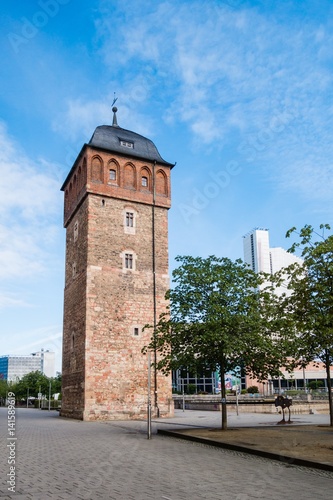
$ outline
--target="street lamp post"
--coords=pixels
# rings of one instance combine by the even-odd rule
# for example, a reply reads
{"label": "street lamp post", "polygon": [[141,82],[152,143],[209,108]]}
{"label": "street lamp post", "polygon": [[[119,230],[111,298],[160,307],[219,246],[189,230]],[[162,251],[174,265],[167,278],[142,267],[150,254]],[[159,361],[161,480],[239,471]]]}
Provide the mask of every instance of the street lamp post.
{"label": "street lamp post", "polygon": [[51,398],[51,380],[49,383],[49,398],[48,409],[50,412]]}
{"label": "street lamp post", "polygon": [[150,352],[148,352],[148,393],[147,414],[147,439],[151,439],[151,359]]}

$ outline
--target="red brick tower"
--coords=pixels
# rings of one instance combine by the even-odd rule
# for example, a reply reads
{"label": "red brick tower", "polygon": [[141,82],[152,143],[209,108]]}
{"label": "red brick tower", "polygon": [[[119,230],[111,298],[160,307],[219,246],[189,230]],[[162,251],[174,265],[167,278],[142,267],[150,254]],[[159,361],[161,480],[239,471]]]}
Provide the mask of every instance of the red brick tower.
{"label": "red brick tower", "polygon": [[[134,418],[146,414],[148,391],[148,361],[140,351],[150,340],[151,330],[142,331],[145,324],[152,324],[166,308],[164,296],[169,287],[168,264],[168,210],[170,206],[170,172],[173,165],[163,160],[154,144],[147,138],[118,126],[116,116],[117,108],[113,108],[114,114],[112,126],[98,126],[89,142],[83,146],[62,187],[65,193],[64,224],[66,231],[66,266],[64,299],[62,416],[86,420]],[[171,379],[153,371],[151,398],[156,411],[161,415],[172,414],[171,395]]]}

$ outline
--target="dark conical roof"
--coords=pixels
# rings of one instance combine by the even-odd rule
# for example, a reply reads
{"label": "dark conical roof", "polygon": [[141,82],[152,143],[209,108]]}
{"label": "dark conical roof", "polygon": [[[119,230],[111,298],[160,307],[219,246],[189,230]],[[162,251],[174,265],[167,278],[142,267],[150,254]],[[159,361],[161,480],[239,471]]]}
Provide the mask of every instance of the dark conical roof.
{"label": "dark conical roof", "polygon": [[97,127],[88,144],[91,146],[103,149],[109,151],[132,156],[150,161],[155,161],[158,163],[173,166],[173,164],[165,161],[160,155],[154,143],[145,137],[131,131],[122,128],[117,125],[103,125]]}
{"label": "dark conical roof", "polygon": [[[96,128],[88,144],[90,146],[108,151],[142,159],[151,162],[155,162],[172,168],[176,165],[168,162],[167,162],[162,158],[153,142],[149,139],[134,132],[122,128],[118,126],[116,113],[118,108],[114,107],[112,108],[113,114],[114,112],[112,125],[103,125]],[[87,144],[84,144],[78,157],[66,178],[60,190],[64,190],[67,182],[70,178],[72,173],[75,168],[75,164],[82,153]]]}

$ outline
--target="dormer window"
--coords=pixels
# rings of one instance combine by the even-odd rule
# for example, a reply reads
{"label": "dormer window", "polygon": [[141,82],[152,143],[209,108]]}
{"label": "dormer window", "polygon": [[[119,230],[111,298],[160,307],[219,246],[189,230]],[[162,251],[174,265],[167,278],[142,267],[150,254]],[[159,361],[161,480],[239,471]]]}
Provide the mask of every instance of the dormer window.
{"label": "dormer window", "polygon": [[128,141],[122,140],[120,140],[120,145],[125,147],[133,149],[134,147],[134,143]]}

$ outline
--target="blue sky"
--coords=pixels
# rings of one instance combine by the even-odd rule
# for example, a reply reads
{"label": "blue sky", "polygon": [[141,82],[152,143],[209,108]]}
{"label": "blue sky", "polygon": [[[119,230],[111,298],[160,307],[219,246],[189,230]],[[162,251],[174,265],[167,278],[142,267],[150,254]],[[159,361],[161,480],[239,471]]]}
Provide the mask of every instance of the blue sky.
{"label": "blue sky", "polygon": [[329,0],[315,1],[232,0],[186,1],[70,0],[4,1],[2,5],[0,49],[2,56],[0,88],[0,167],[0,278],[1,354],[14,353],[25,354],[41,348],[55,350],[60,368],[64,274],[65,232],[62,226],[63,198],[60,187],[82,145],[89,140],[96,126],[112,122],[111,104],[116,91],[119,125],[148,137],[154,141],[165,160],[177,163],[172,176],[172,208],[169,215],[170,269],[176,255],[243,257],[242,236],[256,226],[270,229],[270,246],[289,247],[284,233],[291,227],[332,222],[333,193],[333,4]]}

